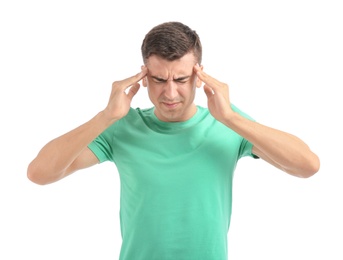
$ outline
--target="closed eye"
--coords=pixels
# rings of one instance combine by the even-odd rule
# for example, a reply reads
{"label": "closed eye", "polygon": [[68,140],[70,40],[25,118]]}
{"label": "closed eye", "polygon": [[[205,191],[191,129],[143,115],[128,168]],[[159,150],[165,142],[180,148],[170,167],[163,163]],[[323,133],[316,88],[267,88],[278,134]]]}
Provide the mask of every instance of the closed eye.
{"label": "closed eye", "polygon": [[159,83],[163,83],[167,82],[167,80],[153,76],[152,77],[154,81],[154,82]]}
{"label": "closed eye", "polygon": [[180,83],[182,84],[187,82],[187,80],[175,80],[175,82]]}
{"label": "closed eye", "polygon": [[173,80],[176,81],[178,83],[186,83],[190,77],[191,76],[184,76],[186,77],[181,77]]}
{"label": "closed eye", "polygon": [[[187,82],[189,80],[190,76],[184,76],[186,77],[182,77],[175,79],[172,80],[176,82],[182,84],[183,84]],[[168,81],[165,79],[154,76],[152,76],[154,82],[159,83],[164,83]]]}

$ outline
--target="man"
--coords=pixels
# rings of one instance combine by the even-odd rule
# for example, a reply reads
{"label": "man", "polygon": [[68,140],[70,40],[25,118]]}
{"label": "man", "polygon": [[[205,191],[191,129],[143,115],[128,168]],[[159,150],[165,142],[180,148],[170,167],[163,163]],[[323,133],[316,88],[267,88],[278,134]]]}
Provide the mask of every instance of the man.
{"label": "man", "polygon": [[[227,234],[230,222],[231,210],[231,197],[233,173],[238,160],[245,155],[262,159],[289,174],[300,177],[310,177],[319,170],[319,159],[302,140],[290,134],[269,127],[256,122],[249,116],[230,103],[228,86],[205,73],[201,64],[202,50],[201,43],[197,33],[184,24],[177,22],[167,22],[154,27],[145,37],[142,44],[142,53],[144,65],[139,73],[122,81],[117,81],[112,84],[112,91],[106,107],[86,123],[46,144],[28,167],[28,178],[37,184],[48,184],[59,180],[78,170],[106,161],[114,162],[119,172],[121,181],[120,216],[122,236],[123,240],[119,259],[132,260],[194,259],[218,260],[227,259]],[[131,108],[131,101],[140,88],[140,81],[147,90],[154,107],[146,109]],[[208,100],[208,109],[194,104],[196,89],[203,86]]]}

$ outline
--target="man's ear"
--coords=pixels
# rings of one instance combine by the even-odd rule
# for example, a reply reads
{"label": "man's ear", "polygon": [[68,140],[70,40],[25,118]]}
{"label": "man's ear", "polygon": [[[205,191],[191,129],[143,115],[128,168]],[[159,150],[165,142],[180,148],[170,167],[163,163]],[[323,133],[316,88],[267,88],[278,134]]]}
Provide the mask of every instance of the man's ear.
{"label": "man's ear", "polygon": [[[196,87],[199,88],[202,86],[202,82],[198,76],[196,79]],[[201,70],[203,70],[203,65],[200,66]]]}
{"label": "man's ear", "polygon": [[142,79],[142,85],[145,87],[147,87],[147,76],[144,76]]}

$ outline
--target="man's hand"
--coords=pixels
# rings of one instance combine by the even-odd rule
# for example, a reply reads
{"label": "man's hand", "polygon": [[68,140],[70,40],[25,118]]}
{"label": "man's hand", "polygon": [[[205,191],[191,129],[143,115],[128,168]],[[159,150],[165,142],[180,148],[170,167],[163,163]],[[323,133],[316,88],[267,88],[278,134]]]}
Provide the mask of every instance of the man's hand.
{"label": "man's hand", "polygon": [[210,76],[203,71],[197,63],[194,67],[195,72],[202,82],[205,82],[203,87],[208,99],[208,108],[210,112],[214,118],[221,122],[227,121],[231,116],[233,112],[231,108],[231,105],[229,97],[229,88],[227,84],[221,82]]}
{"label": "man's hand", "polygon": [[123,80],[113,82],[112,89],[108,104],[106,108],[104,109],[104,113],[108,119],[116,121],[125,116],[128,112],[130,108],[131,103],[133,96],[135,96],[138,91],[140,87],[139,81],[145,76],[147,72],[147,68],[143,65],[142,71],[133,76]]}
{"label": "man's hand", "polygon": [[61,136],[54,139],[45,145],[40,151],[35,159],[29,164],[27,174],[29,179],[34,182],[41,185],[51,183],[59,180],[78,170],[89,167],[99,162],[98,158],[86,147],[90,143],[110,125],[127,114],[130,108],[131,101],[133,97],[138,91],[140,86],[138,82],[147,74],[147,67],[142,67],[142,71],[134,76],[121,81],[117,81],[112,84],[112,92],[108,104],[104,110],[99,113],[89,121]]}

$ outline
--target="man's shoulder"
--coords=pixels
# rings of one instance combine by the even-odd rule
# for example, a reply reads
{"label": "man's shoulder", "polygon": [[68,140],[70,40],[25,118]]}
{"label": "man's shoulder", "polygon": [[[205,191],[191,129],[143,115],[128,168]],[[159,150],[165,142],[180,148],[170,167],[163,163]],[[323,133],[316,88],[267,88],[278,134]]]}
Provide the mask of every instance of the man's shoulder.
{"label": "man's shoulder", "polygon": [[131,108],[130,111],[132,110],[132,113],[147,115],[149,115],[153,112],[154,108],[154,107],[143,108],[137,107],[135,108]]}
{"label": "man's shoulder", "polygon": [[124,116],[118,123],[120,124],[117,124],[123,126],[127,127],[129,125],[136,125],[145,124],[143,123],[147,120],[150,120],[153,115],[154,111],[154,109],[153,107],[147,108],[141,108],[137,107],[135,108],[131,107],[129,111],[126,116]]}

